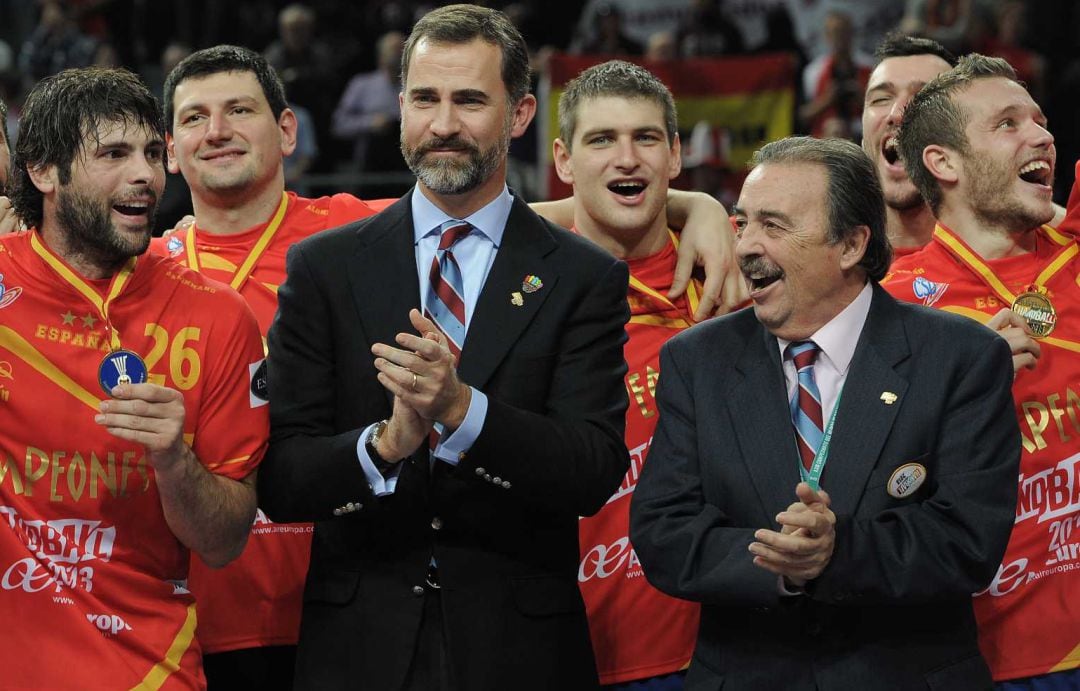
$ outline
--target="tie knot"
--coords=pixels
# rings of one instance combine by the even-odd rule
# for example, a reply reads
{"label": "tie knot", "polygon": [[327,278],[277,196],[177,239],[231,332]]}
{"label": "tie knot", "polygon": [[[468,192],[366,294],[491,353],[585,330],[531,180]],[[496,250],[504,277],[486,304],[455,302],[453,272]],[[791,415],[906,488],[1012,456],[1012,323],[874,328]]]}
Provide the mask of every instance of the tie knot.
{"label": "tie knot", "polygon": [[792,342],[788,347],[788,351],[791,356],[797,371],[814,364],[820,350],[817,344],[812,341]]}
{"label": "tie knot", "polygon": [[472,228],[471,224],[460,221],[452,220],[443,223],[440,229],[441,235],[438,250],[445,250],[449,249],[457,242],[471,232]]}

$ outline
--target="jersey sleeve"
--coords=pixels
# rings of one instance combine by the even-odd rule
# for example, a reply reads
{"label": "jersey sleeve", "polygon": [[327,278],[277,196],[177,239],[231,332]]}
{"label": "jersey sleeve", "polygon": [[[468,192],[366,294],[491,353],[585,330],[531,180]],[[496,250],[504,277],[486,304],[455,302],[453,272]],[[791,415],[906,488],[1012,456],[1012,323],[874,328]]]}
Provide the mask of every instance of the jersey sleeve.
{"label": "jersey sleeve", "polygon": [[385,204],[375,207],[370,203],[348,194],[341,193],[332,195],[326,227],[331,228],[347,224],[374,215],[396,200],[380,200]]}
{"label": "jersey sleeve", "polygon": [[207,378],[194,432],[193,451],[207,469],[214,473],[239,480],[251,473],[261,461],[266,449],[269,431],[268,398],[266,387],[266,364],[258,325],[253,313],[240,296],[229,290],[216,294],[224,298],[214,304],[215,314],[203,347],[202,366]]}

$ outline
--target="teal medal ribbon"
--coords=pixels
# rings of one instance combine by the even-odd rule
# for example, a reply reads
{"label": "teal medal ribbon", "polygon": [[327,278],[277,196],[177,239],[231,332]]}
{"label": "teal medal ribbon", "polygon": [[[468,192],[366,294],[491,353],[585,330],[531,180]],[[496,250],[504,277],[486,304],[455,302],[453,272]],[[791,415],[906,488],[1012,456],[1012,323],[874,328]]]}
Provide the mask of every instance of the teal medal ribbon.
{"label": "teal medal ribbon", "polygon": [[806,470],[800,462],[799,467],[801,480],[807,483],[816,493],[820,488],[819,482],[827,461],[835,422],[841,399],[843,388],[838,394],[831,414],[823,432],[822,442],[815,456],[810,469]]}

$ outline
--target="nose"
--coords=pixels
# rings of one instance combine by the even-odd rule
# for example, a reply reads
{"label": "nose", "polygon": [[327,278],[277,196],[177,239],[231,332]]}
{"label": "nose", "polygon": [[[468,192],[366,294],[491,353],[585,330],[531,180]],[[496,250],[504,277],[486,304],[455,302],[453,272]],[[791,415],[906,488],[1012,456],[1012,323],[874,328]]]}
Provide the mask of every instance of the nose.
{"label": "nose", "polygon": [[616,150],[615,163],[616,167],[622,171],[627,172],[631,171],[637,168],[639,164],[636,150],[633,141],[628,138],[619,138],[615,144]]}
{"label": "nose", "polygon": [[1054,143],[1055,139],[1045,126],[1039,125],[1038,123],[1034,123],[1032,134],[1032,145],[1038,148],[1050,148]]}
{"label": "nose", "polygon": [[460,129],[460,120],[458,117],[455,105],[450,100],[443,100],[437,105],[429,127],[432,133],[441,138],[446,138],[458,133]]}
{"label": "nose", "polygon": [[209,125],[207,129],[206,136],[207,140],[212,141],[226,141],[230,139],[233,131],[229,119],[225,113],[212,113],[209,118]]}
{"label": "nose", "polygon": [[904,111],[910,100],[910,97],[902,96],[894,100],[889,110],[887,117],[887,123],[891,126],[899,126],[902,120]]}
{"label": "nose", "polygon": [[148,154],[146,155],[133,155],[129,157],[129,164],[127,168],[127,183],[134,185],[149,185],[158,177],[164,175],[164,165],[161,159]]}
{"label": "nose", "polygon": [[758,235],[753,224],[749,223],[745,223],[741,230],[737,230],[735,248],[736,257],[741,260],[747,258],[759,255],[762,253]]}

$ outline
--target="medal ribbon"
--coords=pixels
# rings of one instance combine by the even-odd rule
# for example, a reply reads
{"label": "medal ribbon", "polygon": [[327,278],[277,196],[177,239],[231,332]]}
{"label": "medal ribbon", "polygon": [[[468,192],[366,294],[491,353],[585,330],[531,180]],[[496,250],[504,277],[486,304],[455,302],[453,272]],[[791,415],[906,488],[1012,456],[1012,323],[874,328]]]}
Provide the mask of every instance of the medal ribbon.
{"label": "medal ribbon", "polygon": [[[677,312],[681,312],[677,306],[665,296],[647,285],[631,273],[629,280],[629,287],[661,305],[665,311],[669,310]],[[659,325],[671,326],[675,328],[687,328],[693,325],[692,319],[682,318],[673,320],[651,315],[638,315],[631,317],[631,321]],[[688,282],[686,293],[690,317],[696,312],[700,301],[700,297],[693,279]],[[676,235],[669,229],[669,236],[677,251],[679,243]]]}
{"label": "medal ribbon", "polygon": [[[950,253],[974,272],[986,285],[1009,305],[1013,304],[1017,298],[986,263],[959,237],[940,223],[934,229],[934,238],[943,244]],[[1049,227],[1044,226],[1048,236],[1055,243],[1063,246],[1048,262],[1033,281],[1036,288],[1041,288],[1074,257],[1080,252],[1080,248],[1074,240],[1070,240],[1055,231],[1051,232]]]}
{"label": "medal ribbon", "polygon": [[[288,198],[287,193],[283,191],[278,207],[267,226],[231,280],[230,285],[234,290],[239,291],[247,281],[257,262],[268,246],[279,228],[285,215],[288,204]],[[195,238],[197,229],[193,226],[186,235],[186,251],[188,267],[195,271],[200,272]]]}
{"label": "medal ribbon", "polygon": [[90,302],[100,315],[109,334],[111,351],[116,351],[122,348],[119,335],[109,319],[109,309],[112,303],[121,293],[134,272],[137,257],[130,257],[120,271],[115,274],[110,282],[104,301],[96,290],[52,253],[40,240],[36,231],[30,237],[32,249],[66,282]]}
{"label": "medal ribbon", "polygon": [[822,442],[808,471],[799,463],[800,478],[805,482],[816,492],[821,488],[819,482],[828,458],[834,426],[842,394],[843,388],[837,394],[831,414],[823,432]]}

